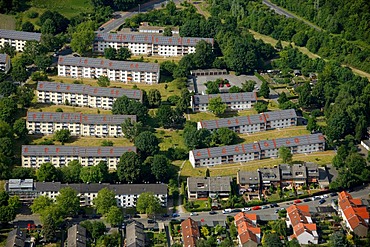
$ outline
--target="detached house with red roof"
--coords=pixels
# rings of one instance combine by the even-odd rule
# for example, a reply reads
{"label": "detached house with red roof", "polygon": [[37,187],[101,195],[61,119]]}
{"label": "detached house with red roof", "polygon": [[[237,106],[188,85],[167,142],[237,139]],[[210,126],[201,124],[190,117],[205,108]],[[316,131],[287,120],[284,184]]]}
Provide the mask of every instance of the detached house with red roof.
{"label": "detached house with red roof", "polygon": [[365,205],[362,204],[362,200],[359,198],[354,198],[348,193],[343,191],[339,194],[338,203],[338,209],[344,221],[346,226],[349,230],[355,234],[360,237],[366,237],[368,233],[369,227],[369,213]]}
{"label": "detached house with red roof", "polygon": [[200,237],[200,233],[198,225],[195,221],[190,218],[188,218],[181,223],[182,238],[183,246],[186,247],[196,247],[196,243],[197,241]]}
{"label": "detached house with red roof", "polygon": [[127,119],[131,119],[131,122],[136,122],[136,115],[114,115],[94,114],[72,113],[50,112],[27,112],[27,122],[26,124],[29,134],[44,134],[42,135],[52,134],[56,131],[63,129],[68,129],[72,136],[85,136],[108,137],[119,137],[123,136],[121,124]]}
{"label": "detached house with red roof", "polygon": [[128,48],[133,55],[146,55],[170,57],[175,56],[183,56],[195,52],[197,43],[203,40],[204,41],[213,45],[214,41],[212,38],[187,37],[163,36],[158,34],[142,33],[127,33],[121,32],[116,34],[110,33],[97,33],[94,42],[93,50],[97,52],[104,52],[105,49],[110,47],[117,49],[124,47]]}
{"label": "detached house with red roof", "polygon": [[77,78],[99,78],[100,76],[104,76],[108,77],[110,81],[131,82],[151,84],[155,84],[159,82],[160,72],[160,68],[159,64],[127,61],[122,61],[103,59],[82,57],[64,56],[60,56],[58,60],[58,76]]}
{"label": "detached house with red roof", "polygon": [[239,247],[257,247],[261,240],[261,230],[257,225],[257,215],[255,214],[249,214],[241,212],[234,216],[234,222],[237,228],[238,232],[238,239]]}
{"label": "detached house with red roof", "polygon": [[80,84],[69,84],[43,81],[38,83],[36,91],[37,98],[39,103],[50,103],[58,105],[68,104],[74,106],[98,108],[109,110],[111,110],[114,102],[117,98],[124,96],[129,97],[127,98],[141,102],[143,96],[141,90],[126,89],[118,88],[93,87],[88,85]]}
{"label": "detached house with red roof", "polygon": [[309,205],[293,205],[287,208],[287,217],[286,222],[288,227],[292,226],[293,230],[293,235],[289,236],[289,240],[295,238],[298,240],[299,244],[318,244],[318,238],[317,227],[315,223],[313,223],[309,209]]}
{"label": "detached house with red roof", "polygon": [[116,168],[121,156],[126,152],[136,152],[136,147],[133,146],[129,147],[115,147],[107,146],[85,147],[73,146],[41,145],[22,145],[22,167],[39,168],[41,164],[49,162],[58,167],[62,167],[68,165],[69,162],[76,160],[83,166],[92,166],[97,165],[101,160],[107,163],[109,169],[116,169]]}

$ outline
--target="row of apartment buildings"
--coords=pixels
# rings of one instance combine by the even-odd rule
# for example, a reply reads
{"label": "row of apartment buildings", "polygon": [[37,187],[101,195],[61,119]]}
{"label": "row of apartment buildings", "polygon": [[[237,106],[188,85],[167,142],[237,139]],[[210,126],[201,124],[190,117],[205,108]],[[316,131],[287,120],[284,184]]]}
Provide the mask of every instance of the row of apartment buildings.
{"label": "row of apartment buildings", "polygon": [[59,194],[61,189],[69,187],[76,191],[80,200],[80,206],[92,206],[94,198],[96,198],[98,193],[101,189],[106,188],[114,192],[117,203],[117,206],[126,208],[129,207],[135,207],[137,199],[141,193],[148,192],[152,192],[160,201],[163,207],[167,206],[167,184],[112,184],[98,183],[82,184],[84,183],[76,184],[63,184],[59,182],[36,182],[31,179],[27,179],[23,180],[19,179],[11,179],[6,182],[5,187],[6,191],[11,195],[18,195],[23,202],[32,202],[35,197],[42,196],[46,196],[54,201]]}
{"label": "row of apartment buildings", "polygon": [[301,153],[310,153],[320,151],[324,151],[325,147],[325,138],[320,132],[319,134],[315,134],[300,136],[259,141],[253,143],[216,147],[193,150],[189,152],[189,160],[194,168],[197,167],[207,167],[221,164],[225,164],[245,162],[278,156],[279,147],[286,147],[290,149],[292,154]]}
{"label": "row of apartment buildings", "polygon": [[214,41],[212,38],[178,37],[166,36],[150,33],[134,33],[121,32],[117,33],[97,33],[94,40],[93,51],[98,52],[103,52],[107,48],[112,48],[119,49],[123,47],[128,48],[132,54],[137,55],[162,56],[166,57],[183,56],[195,52],[197,43],[204,41],[213,45]]}
{"label": "row of apartment buildings", "polygon": [[136,152],[136,147],[132,146],[126,147],[116,147],[92,146],[86,147],[74,146],[42,145],[22,145],[22,167],[39,168],[43,164],[49,162],[58,167],[62,167],[68,165],[69,162],[76,160],[83,166],[94,166],[101,162],[105,162],[110,170],[116,169],[122,155],[127,152]]}
{"label": "row of apartment buildings", "polygon": [[149,63],[126,61],[121,61],[104,59],[83,57],[64,56],[60,56],[58,60],[58,76],[76,78],[99,78],[100,76],[104,76],[108,77],[110,81],[116,81],[129,83],[131,82],[151,84],[156,84],[159,82],[160,74],[160,66],[156,63]]}
{"label": "row of apartment buildings", "polygon": [[204,112],[209,111],[208,107],[210,99],[220,97],[223,103],[225,103],[227,107],[227,110],[242,110],[251,109],[257,101],[257,92],[245,92],[243,93],[229,93],[217,94],[197,95],[193,95],[190,102],[193,112]]}
{"label": "row of apartment buildings", "polygon": [[62,129],[68,129],[72,136],[84,136],[107,137],[121,137],[123,136],[121,124],[128,118],[132,122],[136,122],[136,115],[112,115],[92,114],[74,113],[52,112],[27,112],[26,126],[29,134],[41,134],[46,135],[51,134]]}
{"label": "row of apartment buildings", "polygon": [[0,72],[2,72],[6,73],[10,70],[11,66],[11,60],[9,55],[0,53]]}
{"label": "row of apartment buildings", "polygon": [[253,133],[272,129],[289,127],[297,125],[297,115],[294,109],[285,110],[268,112],[254,115],[217,119],[219,120],[207,120],[201,121],[197,123],[197,128],[198,130],[203,128],[211,131],[211,132],[215,131],[220,128],[227,128],[235,132],[240,134],[249,133]]}
{"label": "row of apartment buildings", "polygon": [[69,84],[43,81],[38,83],[36,91],[37,101],[40,103],[44,103],[60,105],[67,104],[74,106],[98,108],[104,109],[111,110],[114,102],[118,97],[126,96],[130,99],[142,102],[143,95],[141,90],[115,88],[93,87],[88,85],[80,84]]}
{"label": "row of apartment buildings", "polygon": [[22,52],[25,46],[27,41],[35,41],[40,42],[41,40],[41,33],[29,32],[18,31],[10,30],[0,29],[0,46],[4,46],[5,43],[7,43],[11,46],[14,47],[17,52]]}

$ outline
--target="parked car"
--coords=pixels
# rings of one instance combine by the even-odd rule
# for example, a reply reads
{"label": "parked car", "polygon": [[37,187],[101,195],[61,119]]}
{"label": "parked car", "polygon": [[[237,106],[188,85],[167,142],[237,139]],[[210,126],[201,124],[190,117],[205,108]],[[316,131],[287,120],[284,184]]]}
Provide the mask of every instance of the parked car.
{"label": "parked car", "polygon": [[297,204],[302,203],[302,201],[298,199],[293,201],[295,202],[293,203]]}
{"label": "parked car", "polygon": [[190,215],[191,216],[197,216],[199,214],[195,212],[191,212]]}
{"label": "parked car", "polygon": [[303,200],[304,202],[308,202],[312,200],[311,198],[304,198]]}
{"label": "parked car", "polygon": [[156,221],[152,219],[148,219],[148,224],[152,224],[156,223]]}
{"label": "parked car", "polygon": [[181,216],[177,213],[173,213],[172,216],[174,218]]}
{"label": "parked car", "polygon": [[322,196],[322,198],[326,198],[330,197],[326,194]]}
{"label": "parked car", "polygon": [[243,207],[242,212],[246,212],[251,211],[251,208],[244,208]]}
{"label": "parked car", "polygon": [[270,206],[271,208],[278,207],[280,206],[276,203],[272,203]]}
{"label": "parked car", "polygon": [[326,201],[325,199],[321,199],[319,202],[320,205],[324,204]]}
{"label": "parked car", "polygon": [[243,211],[240,209],[233,209],[232,212],[234,213],[238,213]]}
{"label": "parked car", "polygon": [[319,196],[316,196],[312,197],[312,200],[320,200],[322,198]]}
{"label": "parked car", "polygon": [[232,209],[225,209],[221,212],[224,214],[228,214],[232,212]]}
{"label": "parked car", "polygon": [[218,213],[215,211],[209,211],[209,214],[212,215],[214,215]]}
{"label": "parked car", "polygon": [[337,196],[337,194],[338,193],[334,192],[329,195],[332,197]]}
{"label": "parked car", "polygon": [[270,207],[266,205],[265,205],[264,205],[260,208],[262,209],[266,209]]}
{"label": "parked car", "polygon": [[163,214],[162,217],[165,218],[166,218],[170,216],[169,214]]}
{"label": "parked car", "polygon": [[259,206],[255,206],[251,209],[254,210],[260,210],[262,208]]}

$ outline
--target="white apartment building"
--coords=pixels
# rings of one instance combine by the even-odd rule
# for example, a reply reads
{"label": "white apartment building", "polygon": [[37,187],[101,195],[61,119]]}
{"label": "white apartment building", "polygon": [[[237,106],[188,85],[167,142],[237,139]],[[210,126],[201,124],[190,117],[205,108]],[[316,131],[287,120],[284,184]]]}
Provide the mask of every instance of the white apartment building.
{"label": "white apartment building", "polygon": [[190,53],[194,53],[196,44],[200,41],[203,40],[213,45],[214,40],[211,38],[202,38],[165,36],[148,33],[124,33],[97,33],[96,37],[95,37],[93,50],[96,52],[104,52],[105,49],[111,47],[117,49],[124,47],[128,48],[133,55],[154,55],[167,57],[176,56],[183,56]]}
{"label": "white apartment building", "polygon": [[[27,192],[28,194],[32,193],[32,201],[35,197],[42,196],[46,196],[54,200],[59,195],[59,191],[64,188],[69,187],[73,188],[77,193],[80,198],[80,206],[93,206],[93,200],[101,189],[107,188],[115,193],[116,200],[119,207],[135,207],[137,199],[141,193],[148,192],[152,192],[160,201],[163,207],[167,206],[167,184],[110,184],[102,183],[82,184],[84,183],[76,184],[63,184],[59,182],[34,182],[31,178],[27,183],[31,185]],[[12,180],[9,180],[10,185]],[[5,188],[8,190],[8,187]],[[16,179],[17,181],[20,179]]]}
{"label": "white apartment building", "polygon": [[58,105],[68,104],[74,106],[88,107],[97,108],[107,109],[108,110],[112,109],[113,103],[118,97],[126,96],[130,99],[136,100],[142,102],[142,91],[129,89],[115,88],[93,87],[88,85],[80,84],[66,84],[62,83],[50,82],[38,82],[36,95],[39,103],[50,103]]}
{"label": "white apartment building", "polygon": [[60,56],[58,60],[58,76],[77,78],[98,78],[101,76],[107,76],[110,81],[131,82],[151,84],[155,84],[159,82],[160,72],[160,68],[159,64],[127,61],[120,61],[104,59],[82,57],[64,56]]}
{"label": "white apartment building", "polygon": [[211,132],[223,127],[229,128],[230,129],[237,133],[243,134],[246,133],[253,133],[278,128],[284,128],[294,126],[297,124],[297,117],[296,113],[294,109],[288,109],[290,110],[275,111],[263,113],[255,115],[244,116],[229,118],[224,118],[216,120],[207,120],[198,122],[197,125],[198,130],[204,128],[210,130]]}
{"label": "white apartment building", "polygon": [[2,72],[6,73],[10,70],[11,66],[11,61],[10,56],[6,54],[1,54],[0,52],[0,72]]}
{"label": "white apartment building", "polygon": [[[140,33],[147,33],[160,34],[164,33],[165,27],[153,26],[145,25],[141,25],[143,26],[139,26],[138,31]],[[171,27],[172,36],[173,35],[179,35],[179,28],[177,27]]]}
{"label": "white apartment building", "polygon": [[189,151],[189,160],[194,168],[197,167],[205,167],[223,164],[246,162],[253,160],[255,160],[272,157],[277,157],[279,148],[284,146],[285,147],[290,148],[292,153],[308,153],[320,151],[324,151],[325,147],[325,137],[321,134],[311,134],[313,135],[296,136],[296,137],[267,140],[246,144],[242,144],[200,149]]}
{"label": "white apartment building", "polygon": [[246,92],[244,93],[229,93],[219,94],[197,95],[193,95],[191,99],[191,105],[193,112],[204,112],[208,111],[208,106],[210,98],[215,98],[219,97],[223,100],[221,101],[226,104],[228,110],[240,110],[251,109],[257,101],[257,96],[256,92]]}
{"label": "white apartment building", "polygon": [[93,147],[67,146],[46,145],[22,145],[22,167],[39,168],[41,164],[49,162],[58,167],[62,167],[68,165],[68,163],[74,160],[78,160],[82,166],[92,166],[97,165],[101,160],[107,163],[109,169],[116,169],[116,168],[121,156],[126,152],[136,152],[136,147],[132,146],[128,147],[97,146]]}
{"label": "white apartment building", "polygon": [[93,114],[73,113],[51,112],[27,112],[27,122],[26,124],[29,134],[41,134],[45,135],[52,134],[56,131],[63,129],[68,129],[72,136],[84,136],[107,137],[119,137],[123,136],[121,125],[126,119],[131,119],[131,122],[136,122],[136,115],[115,115]]}
{"label": "white apartment building", "polygon": [[41,40],[41,33],[27,32],[10,30],[0,29],[0,46],[2,46],[6,43],[8,43],[15,48],[17,52],[22,52],[27,41],[35,41],[40,42]]}

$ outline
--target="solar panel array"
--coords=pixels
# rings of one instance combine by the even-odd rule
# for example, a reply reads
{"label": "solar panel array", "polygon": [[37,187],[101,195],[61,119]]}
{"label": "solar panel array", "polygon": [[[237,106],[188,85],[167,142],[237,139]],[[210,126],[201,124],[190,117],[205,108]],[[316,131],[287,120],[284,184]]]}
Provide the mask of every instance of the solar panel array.
{"label": "solar panel array", "polygon": [[210,99],[220,97],[224,103],[239,102],[249,102],[249,101],[253,102],[257,101],[257,96],[255,92],[246,92],[244,93],[232,93],[218,94],[198,95],[194,95],[193,98],[194,105],[204,104],[208,104]]}
{"label": "solar panel array", "polygon": [[0,29],[0,38],[10,39],[15,40],[19,40],[32,41],[32,40],[36,41],[40,41],[41,39],[41,33],[30,32],[18,31],[10,30]]}

